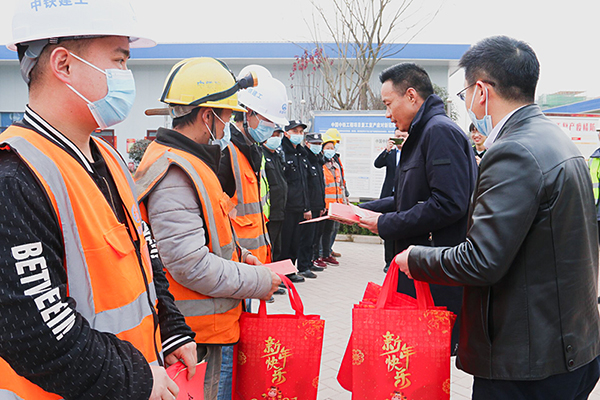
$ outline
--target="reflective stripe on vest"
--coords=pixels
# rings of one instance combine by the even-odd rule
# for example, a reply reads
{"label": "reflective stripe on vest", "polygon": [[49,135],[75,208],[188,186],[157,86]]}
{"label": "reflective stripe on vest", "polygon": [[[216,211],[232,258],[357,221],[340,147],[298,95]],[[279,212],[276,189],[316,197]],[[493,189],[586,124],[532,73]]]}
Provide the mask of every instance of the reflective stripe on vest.
{"label": "reflective stripe on vest", "polygon": [[325,182],[325,201],[327,208],[332,203],[343,203],[343,190],[341,182],[341,169],[337,165],[332,163],[332,168],[329,168],[327,164],[323,165],[324,178]]}
{"label": "reflective stripe on vest", "polygon": [[246,203],[244,200],[244,194],[242,177],[242,173],[241,173],[237,151],[234,147],[234,145],[230,143],[229,145],[232,160],[234,176],[235,177],[236,193],[238,200],[236,207],[237,215],[238,217],[245,216],[250,214],[254,214],[261,213],[262,209],[262,205],[260,201],[258,202]]}
{"label": "reflective stripe on vest", "polygon": [[[108,148],[97,139],[93,138],[113,178],[121,199],[127,219],[125,225],[119,222],[105,197],[84,168],[64,150],[34,131],[26,128],[11,126],[0,137],[0,148],[14,151],[29,168],[38,181],[56,215],[64,248],[64,266],[67,277],[67,295],[76,301],[76,310],[95,330],[114,334],[136,347],[152,365],[158,365],[162,355],[160,351],[160,337],[155,321],[153,308],[157,303],[152,277],[151,263],[144,238],[136,233],[141,232],[141,220],[137,202],[131,190],[131,177],[118,153]],[[47,399],[59,399],[58,395],[48,393],[28,380],[16,374],[5,360],[0,359],[0,398]],[[68,317],[52,327],[55,332],[66,332],[74,322],[74,318]],[[119,271],[113,278],[106,273],[111,270]],[[140,274],[146,274],[146,279],[142,280]]]}
{"label": "reflective stripe on vest", "polygon": [[0,400],[26,400],[7,390],[0,389]]}
{"label": "reflective stripe on vest", "polygon": [[261,202],[263,205],[263,213],[268,220],[270,216],[270,188],[266,173],[266,159],[263,153],[261,158],[260,177],[261,178],[260,183],[260,188]]}
{"label": "reflective stripe on vest", "polygon": [[[95,313],[94,297],[86,260],[76,224],[72,223],[75,219],[73,210],[66,186],[61,174],[54,162],[41,151],[21,137],[12,137],[5,141],[31,164],[49,186],[56,201],[61,223],[61,229],[64,241],[68,280],[69,296],[74,298],[77,302],[77,310],[90,324],[92,328],[105,332],[116,334],[135,328],[143,318],[153,314],[148,304],[147,294],[143,293],[133,302],[119,308]],[[149,284],[151,300],[156,301],[156,294],[154,284]]]}
{"label": "reflective stripe on vest", "polygon": [[[261,198],[259,197],[262,192],[259,190],[260,182],[256,188],[256,181],[250,182],[248,178],[256,178],[254,171],[246,158],[242,160],[235,145],[230,142],[229,147],[231,158],[231,165],[235,180],[236,192],[233,199],[236,204],[236,209],[237,215],[232,220],[237,237],[238,243],[243,247],[249,250],[263,263],[267,263],[271,262],[271,256],[270,241],[266,227],[266,221],[263,211]],[[245,198],[249,194],[253,195],[252,199]],[[247,177],[244,173],[252,174]],[[261,167],[261,177],[263,172]]]}
{"label": "reflective stripe on vest", "polygon": [[589,166],[591,178],[593,186],[593,193],[596,206],[599,204],[600,194],[600,179],[599,175],[600,171],[600,158],[590,158],[589,162]]}
{"label": "reflective stripe on vest", "polygon": [[[139,203],[145,203],[148,197],[168,172],[171,165],[177,165],[191,180],[199,200],[205,228],[208,234],[208,242],[206,246],[211,253],[228,260],[238,261],[237,246],[226,209],[222,208],[218,191],[230,201],[229,197],[223,192],[217,177],[211,169],[200,159],[184,151],[172,148],[154,141],[148,147],[136,174]],[[210,344],[230,344],[239,341],[239,318],[241,314],[241,303],[240,299],[224,298],[213,298],[187,288],[176,281],[169,272],[167,267],[167,277],[177,306],[186,319],[187,324],[196,332],[196,342]],[[221,244],[222,239],[228,243]]]}
{"label": "reflective stripe on vest", "polygon": [[233,240],[224,246],[220,245],[219,235],[216,226],[215,216],[209,196],[200,176],[188,160],[172,152],[165,151],[165,153],[152,164],[136,182],[137,189],[141,197],[145,198],[148,193],[145,193],[151,188],[157,177],[163,175],[167,170],[172,160],[182,168],[190,177],[195,184],[198,194],[207,210],[205,218],[208,219],[209,235],[211,239],[211,252],[224,259],[231,260],[235,248],[235,244]]}

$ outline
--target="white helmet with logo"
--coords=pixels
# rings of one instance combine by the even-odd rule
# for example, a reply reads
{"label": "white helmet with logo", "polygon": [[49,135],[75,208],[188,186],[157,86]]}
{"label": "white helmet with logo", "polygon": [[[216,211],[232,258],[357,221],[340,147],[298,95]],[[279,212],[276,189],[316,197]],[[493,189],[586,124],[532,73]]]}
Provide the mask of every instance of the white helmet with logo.
{"label": "white helmet with logo", "polygon": [[264,73],[258,72],[258,86],[238,92],[238,101],[243,105],[248,107],[265,118],[278,125],[285,126],[288,124],[287,115],[288,99],[286,89],[283,83],[276,79],[265,75]]}
{"label": "white helmet with logo", "polygon": [[15,52],[18,44],[28,45],[21,61],[22,74],[25,80],[29,79],[28,75],[45,46],[50,43],[57,43],[60,38],[67,39],[80,39],[88,37],[109,36],[124,36],[129,38],[131,48],[151,47],[157,44],[153,40],[146,38],[141,32],[131,4],[125,0],[77,0],[61,1],[31,0],[18,0],[12,22],[13,39],[6,47]]}

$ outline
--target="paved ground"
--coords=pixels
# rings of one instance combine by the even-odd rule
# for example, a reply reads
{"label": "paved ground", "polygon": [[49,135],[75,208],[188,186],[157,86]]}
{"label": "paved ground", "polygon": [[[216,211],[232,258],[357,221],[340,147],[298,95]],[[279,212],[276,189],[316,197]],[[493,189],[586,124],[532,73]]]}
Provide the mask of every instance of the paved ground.
{"label": "paved ground", "polygon": [[[383,268],[383,246],[378,244],[335,242],[334,250],[342,254],[339,267],[330,266],[326,271],[318,273],[318,278],[296,285],[303,301],[306,314],[320,314],[325,321],[325,332],[318,400],[351,400],[351,394],[343,389],[337,382],[336,375],[349,338],[351,327],[351,306],[360,299],[368,282],[372,281],[381,284],[384,278]],[[472,382],[472,378],[452,365],[451,378],[451,400],[461,400],[470,399]],[[287,297],[277,296],[275,303],[268,305],[269,313],[292,313]],[[600,400],[600,386],[597,386],[589,399]],[[258,305],[254,302],[254,309]]]}

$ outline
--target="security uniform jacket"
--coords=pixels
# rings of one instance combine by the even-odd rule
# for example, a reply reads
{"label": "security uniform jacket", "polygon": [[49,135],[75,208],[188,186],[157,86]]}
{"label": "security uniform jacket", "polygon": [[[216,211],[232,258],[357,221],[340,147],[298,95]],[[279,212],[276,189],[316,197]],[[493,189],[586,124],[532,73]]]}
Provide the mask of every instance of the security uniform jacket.
{"label": "security uniform jacket", "polygon": [[[395,255],[412,245],[454,246],[465,240],[467,229],[469,201],[474,189],[477,173],[477,167],[471,147],[465,134],[445,113],[443,101],[434,93],[425,100],[410,126],[409,135],[402,148],[402,154],[397,171],[395,192],[394,196],[366,203],[363,207],[376,211],[387,212],[378,219],[378,230],[381,237],[387,240],[395,240]],[[462,289],[450,287],[433,285],[431,289],[436,304],[446,306],[457,315],[460,311]],[[415,296],[414,284],[404,274],[400,274],[398,291]],[[457,343],[458,328],[453,331],[453,344]]]}
{"label": "security uniform jacket", "polygon": [[[60,398],[42,391],[57,393],[66,398],[114,398],[147,399],[152,388],[152,375],[148,362],[158,363],[160,344],[155,342],[162,336],[164,350],[169,352],[193,339],[193,334],[185,324],[169,295],[160,260],[150,255],[146,243],[150,234],[143,226],[132,188],[133,180],[118,153],[100,140],[92,139],[90,143],[93,161],[88,161],[71,141],[27,107],[23,122],[6,130],[0,137],[0,193],[3,210],[0,214],[0,264],[3,272],[0,281],[0,366],[0,397],[13,393],[24,399]],[[28,381],[7,370],[5,361]],[[154,309],[158,297],[158,320]],[[161,336],[155,331],[160,320]]]}
{"label": "security uniform jacket", "polygon": [[410,272],[415,279],[434,283],[464,286],[462,333],[457,360],[458,367],[478,377],[508,380],[537,380],[574,370],[588,363],[600,354],[600,323],[597,300],[598,274],[598,244],[596,216],[589,173],[584,158],[561,129],[545,117],[537,105],[531,104],[516,111],[501,129],[496,141],[488,150],[479,167],[480,172],[470,211],[470,225],[466,241],[453,248],[414,247],[409,256]]}
{"label": "security uniform jacket", "polygon": [[319,211],[325,209],[325,184],[323,170],[323,166],[324,162],[322,154],[316,155],[308,148],[306,151],[309,165],[308,172],[308,181],[309,199],[311,211]]}
{"label": "security uniform jacket", "polygon": [[268,149],[264,147],[262,149],[265,160],[265,170],[269,186],[270,214],[269,221],[283,221],[285,216],[285,207],[287,202],[288,188],[284,172],[285,168],[281,152],[278,150],[272,152]]}
{"label": "security uniform jacket", "polygon": [[306,212],[310,210],[310,201],[308,191],[308,162],[306,149],[300,145],[294,146],[287,137],[283,137],[282,142],[282,148],[284,153],[285,165],[285,175],[288,186],[288,194],[286,207],[286,211],[301,213]]}
{"label": "security uniform jacket", "polygon": [[385,176],[380,195],[380,198],[388,197],[393,195],[394,190],[395,174],[397,166],[397,154],[398,150],[395,146],[388,152],[385,148],[382,152],[375,160],[374,163],[375,168],[381,168],[385,167],[386,171]]}

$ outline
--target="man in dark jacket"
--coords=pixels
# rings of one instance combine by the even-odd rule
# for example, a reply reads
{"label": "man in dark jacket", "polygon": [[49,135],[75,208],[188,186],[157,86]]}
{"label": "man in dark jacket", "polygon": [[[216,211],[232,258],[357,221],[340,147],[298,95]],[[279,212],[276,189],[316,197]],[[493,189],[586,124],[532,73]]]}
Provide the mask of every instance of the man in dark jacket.
{"label": "man in dark jacket", "polygon": [[599,378],[600,319],[596,302],[598,279],[598,242],[591,181],[584,158],[556,124],[547,119],[534,101],[540,66],[535,53],[527,43],[501,36],[485,39],[465,53],[459,63],[465,70],[465,88],[459,95],[464,99],[474,124],[487,136],[488,151],[480,163],[479,177],[470,212],[470,224],[467,240],[455,247],[412,247],[396,257],[402,271],[416,279],[441,284],[465,286],[460,343],[457,361],[458,367],[474,375],[473,399],[587,399]]}
{"label": "man in dark jacket", "polygon": [[[294,263],[297,259],[300,240],[300,222],[311,218],[307,176],[308,172],[308,163],[306,150],[301,144],[304,138],[305,124],[298,120],[292,120],[285,128],[285,136],[281,142],[285,160],[285,175],[288,186],[288,197],[286,205],[282,236],[282,259],[291,259]],[[298,264],[298,274],[292,275],[290,279],[302,282],[306,278],[316,278],[315,274],[307,268],[301,269]]]}
{"label": "man in dark jacket", "polygon": [[[398,167],[394,196],[364,204],[364,208],[385,213],[377,217],[362,219],[361,224],[387,240],[394,240],[396,254],[413,244],[428,245],[455,245],[465,240],[467,228],[467,214],[470,197],[475,185],[477,169],[472,150],[466,135],[446,114],[442,100],[434,94],[429,76],[422,68],[414,64],[404,63],[386,69],[380,75],[382,98],[387,108],[386,114],[400,131],[407,131],[409,135],[403,146],[401,159]],[[436,305],[443,306],[458,314],[460,310],[462,288],[432,285],[431,289]],[[413,282],[400,273],[398,291],[415,296]],[[453,331],[453,353],[458,339],[458,326]]]}
{"label": "man in dark jacket", "polygon": [[[404,142],[408,136],[408,133],[396,129],[394,133],[394,138],[403,140],[398,145],[390,138],[387,143],[385,148],[379,156],[375,159],[374,164],[375,168],[386,168],[386,172],[384,182],[381,190],[380,199],[393,196],[396,171],[400,158],[400,153]],[[387,273],[391,261],[396,254],[394,251],[394,240],[384,240],[384,255],[385,263],[384,272]]]}
{"label": "man in dark jacket", "polygon": [[282,152],[280,148],[284,129],[276,128],[272,137],[265,142],[262,149],[265,161],[265,171],[269,187],[269,195],[268,199],[269,211],[267,226],[268,233],[271,240],[273,256],[273,261],[277,261],[281,260],[280,256],[281,250],[281,237],[287,200],[288,188],[284,173],[285,169]]}
{"label": "man in dark jacket", "polygon": [[[307,181],[311,214],[312,219],[324,215],[326,211],[325,204],[325,185],[323,171],[323,157],[321,153],[322,145],[322,141],[321,134],[317,133],[305,134],[305,139],[307,151],[308,168]],[[319,272],[324,270],[323,266],[314,265],[315,256],[314,258],[315,236],[319,227],[319,223],[308,223],[300,226],[300,243],[298,253],[298,270],[308,270],[315,272]]]}

